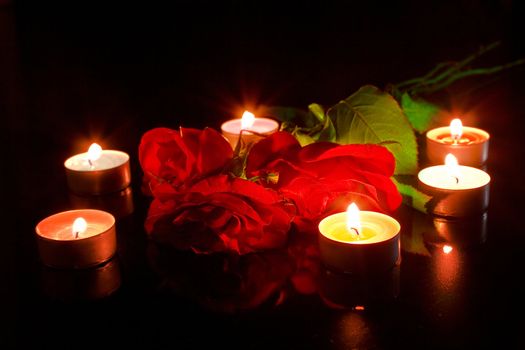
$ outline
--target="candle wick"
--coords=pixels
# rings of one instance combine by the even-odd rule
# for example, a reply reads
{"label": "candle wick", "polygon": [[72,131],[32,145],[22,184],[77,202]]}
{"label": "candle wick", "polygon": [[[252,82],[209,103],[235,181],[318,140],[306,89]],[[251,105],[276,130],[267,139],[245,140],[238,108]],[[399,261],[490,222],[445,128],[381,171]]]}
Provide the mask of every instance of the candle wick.
{"label": "candle wick", "polygon": [[459,184],[459,177],[455,176],[452,177],[456,180],[456,184]]}
{"label": "candle wick", "polygon": [[91,160],[92,159],[88,159],[88,162],[91,168],[93,168],[93,164]]}
{"label": "candle wick", "polygon": [[79,231],[76,231],[75,234],[75,239],[77,239],[79,235]]}
{"label": "candle wick", "polygon": [[357,228],[351,227],[350,229],[356,232],[354,233],[358,236],[360,236],[360,234]]}

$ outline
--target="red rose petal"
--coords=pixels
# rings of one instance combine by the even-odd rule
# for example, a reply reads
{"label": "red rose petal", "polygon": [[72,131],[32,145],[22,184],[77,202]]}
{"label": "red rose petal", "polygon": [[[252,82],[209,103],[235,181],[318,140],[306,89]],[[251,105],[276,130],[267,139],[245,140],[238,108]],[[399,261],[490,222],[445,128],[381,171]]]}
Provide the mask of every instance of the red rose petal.
{"label": "red rose petal", "polygon": [[276,132],[255,144],[252,148],[248,156],[246,171],[249,174],[263,168],[267,163],[280,158],[291,161],[295,156],[301,147],[295,137],[286,132]]}

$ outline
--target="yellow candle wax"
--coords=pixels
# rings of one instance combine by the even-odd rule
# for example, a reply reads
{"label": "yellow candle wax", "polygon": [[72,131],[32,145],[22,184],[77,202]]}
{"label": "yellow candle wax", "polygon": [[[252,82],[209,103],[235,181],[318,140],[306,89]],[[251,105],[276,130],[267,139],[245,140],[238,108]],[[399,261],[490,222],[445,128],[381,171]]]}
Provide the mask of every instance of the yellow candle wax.
{"label": "yellow candle wax", "polygon": [[331,215],[322,220],[319,225],[319,244],[322,262],[328,267],[345,272],[360,274],[370,272],[385,271],[397,264],[399,257],[399,240],[400,224],[393,218],[384,214],[368,211],[358,211],[358,223],[351,224],[349,209],[348,212],[339,213]]}

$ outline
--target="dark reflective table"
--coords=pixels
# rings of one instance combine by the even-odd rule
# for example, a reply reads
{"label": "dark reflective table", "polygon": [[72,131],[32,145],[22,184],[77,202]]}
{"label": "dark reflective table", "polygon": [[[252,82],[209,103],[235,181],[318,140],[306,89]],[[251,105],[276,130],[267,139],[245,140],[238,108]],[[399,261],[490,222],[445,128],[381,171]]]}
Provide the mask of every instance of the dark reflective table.
{"label": "dark reflective table", "polygon": [[[9,86],[2,112],[7,118],[7,146],[2,167],[7,175],[3,188],[8,226],[4,231],[7,262],[2,265],[6,329],[10,332],[6,348],[101,348],[138,346],[142,348],[348,349],[359,348],[525,348],[525,256],[524,201],[525,185],[524,70],[518,69],[469,92],[471,81],[447,91],[444,97],[452,111],[466,111],[464,123],[480,127],[492,134],[487,172],[492,176],[489,212],[465,221],[434,218],[404,206],[394,215],[402,224],[400,264],[383,275],[358,278],[327,270],[307,253],[310,240],[298,254],[278,251],[236,257],[216,255],[202,256],[170,251],[149,241],[143,227],[150,199],[140,192],[142,176],[136,155],[141,134],[155,126],[219,127],[240,105],[259,102],[305,106],[314,101],[331,104],[366,83],[402,80],[422,73],[438,61],[463,57],[472,51],[462,48],[462,43],[472,47],[497,35],[507,40],[505,48],[493,61],[505,62],[523,53],[522,40],[515,33],[522,25],[515,5],[498,4],[499,18],[486,7],[465,8],[473,17],[451,14],[451,9],[435,5],[443,16],[430,22],[418,17],[415,26],[399,23],[386,14],[346,26],[349,19],[333,5],[319,10],[324,31],[311,29],[312,17],[290,20],[290,9],[261,9],[256,26],[245,26],[246,20],[238,22],[235,10],[225,17],[215,16],[214,7],[202,12],[197,26],[197,6],[184,5],[169,14],[159,10],[123,9],[120,25],[115,25],[117,10],[92,6],[85,10],[98,21],[88,21],[75,11],[62,18],[59,6],[3,5],[0,0],[0,52],[10,53],[1,57],[0,75]],[[113,213],[117,219],[118,252],[113,259],[93,269],[77,271],[52,270],[40,264],[34,234],[36,222],[63,209],[97,207]],[[118,194],[92,198],[72,195],[67,190],[63,164],[65,158],[85,150],[93,139],[131,154],[132,186]],[[364,35],[355,47],[367,47],[366,41],[379,45],[355,57],[355,52],[339,45],[348,35]],[[386,37],[367,31],[364,22],[377,21]],[[401,7],[413,19],[421,8],[405,1]],[[417,47],[401,38],[414,36],[416,41],[444,38]],[[440,30],[437,25],[453,27],[462,23],[459,32]],[[253,56],[242,56],[243,50],[253,50]],[[473,26],[476,20],[486,24],[483,28]],[[240,14],[254,13],[249,5]],[[259,100],[242,99],[256,93]],[[400,15],[398,7],[386,8]],[[363,4],[359,10],[373,10]],[[389,54],[393,64],[385,64]]]}

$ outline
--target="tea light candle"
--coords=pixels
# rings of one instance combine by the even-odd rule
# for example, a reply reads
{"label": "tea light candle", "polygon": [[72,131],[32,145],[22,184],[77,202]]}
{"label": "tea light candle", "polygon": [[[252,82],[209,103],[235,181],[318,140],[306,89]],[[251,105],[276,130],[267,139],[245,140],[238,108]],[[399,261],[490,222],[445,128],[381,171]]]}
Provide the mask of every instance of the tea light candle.
{"label": "tea light candle", "polygon": [[48,266],[58,268],[83,268],[98,265],[110,259],[116,253],[116,242],[115,219],[111,214],[99,210],[85,209],[83,210],[73,210],[59,213],[48,217],[38,223],[36,227],[36,232],[38,248],[42,262]]}
{"label": "tea light candle", "polygon": [[279,123],[272,119],[255,117],[252,113],[245,111],[241,119],[234,119],[227,121],[221,125],[221,130],[224,137],[228,140],[234,150],[242,134],[242,141],[247,145],[254,143],[277,131],[279,127]]}
{"label": "tea light candle", "polygon": [[486,132],[480,129],[471,127],[463,127],[460,119],[453,119],[449,127],[442,127],[430,130],[426,135],[427,157],[432,164],[440,164],[447,154],[453,154],[458,160],[460,164],[476,167],[481,167],[486,163],[488,156],[489,139],[490,135]]}
{"label": "tea light candle", "polygon": [[400,243],[399,239],[400,225],[394,218],[384,214],[368,211],[360,211],[353,202],[348,208],[347,212],[339,213],[331,215],[322,220],[319,225],[319,245],[321,258],[324,264],[329,268],[353,274],[363,274],[371,272],[385,272],[395,266],[400,256]]}
{"label": "tea light candle", "polygon": [[94,143],[89,148],[88,152],[75,155],[67,159],[64,164],[66,171],[67,182],[69,187],[72,192],[82,195],[96,195],[109,193],[119,191],[129,186],[131,179],[129,161],[129,155],[123,152],[114,150],[103,150],[98,144]]}
{"label": "tea light candle", "polygon": [[442,216],[461,217],[480,214],[487,210],[489,202],[489,192],[490,176],[485,172],[479,169],[471,167],[458,165],[458,161],[452,154],[448,154],[445,159],[445,165],[441,165],[429,167],[422,170],[418,173],[419,186],[422,191],[434,197],[431,203],[431,207],[429,211],[434,214]]}

